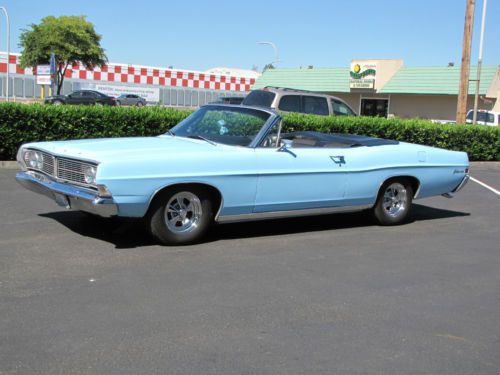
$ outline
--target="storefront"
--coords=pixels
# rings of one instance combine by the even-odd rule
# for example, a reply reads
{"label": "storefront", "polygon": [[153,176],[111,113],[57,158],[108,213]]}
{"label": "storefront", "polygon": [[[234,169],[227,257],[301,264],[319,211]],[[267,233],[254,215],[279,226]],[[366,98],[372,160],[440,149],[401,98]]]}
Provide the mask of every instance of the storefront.
{"label": "storefront", "polygon": [[[403,60],[393,59],[371,59],[367,60],[355,59],[351,63],[349,68],[308,68],[267,70],[256,82],[252,88],[261,88],[267,86],[285,87],[327,93],[340,97],[344,100],[361,115],[370,116],[413,118],[417,117],[430,119],[455,120],[460,74],[460,67],[453,66],[443,67],[405,67]],[[500,110],[500,69],[496,66],[483,66],[481,75],[479,108],[489,110]],[[470,82],[468,108],[472,108],[475,90],[475,82]],[[470,77],[476,77],[476,68],[471,67]]]}

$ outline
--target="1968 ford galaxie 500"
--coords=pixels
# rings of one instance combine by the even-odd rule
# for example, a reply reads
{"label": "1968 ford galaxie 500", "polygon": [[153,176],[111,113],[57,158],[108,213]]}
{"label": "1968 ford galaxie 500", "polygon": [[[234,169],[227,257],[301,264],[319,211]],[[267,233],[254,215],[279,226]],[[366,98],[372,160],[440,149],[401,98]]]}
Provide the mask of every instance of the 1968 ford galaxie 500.
{"label": "1968 ford galaxie 500", "polygon": [[165,244],[186,244],[201,239],[213,222],[222,223],[361,210],[370,210],[381,225],[399,224],[407,220],[414,199],[438,195],[450,197],[464,186],[469,177],[469,161],[465,153],[388,140],[351,135],[327,134],[306,131],[286,133],[282,131],[281,118],[274,110],[251,107],[207,104],[165,134],[157,137],[100,139],[29,143],[19,149],[18,160],[23,170],[17,174],[17,180],[26,188],[54,199],[60,206],[85,211],[102,216],[143,217],[154,238]]}

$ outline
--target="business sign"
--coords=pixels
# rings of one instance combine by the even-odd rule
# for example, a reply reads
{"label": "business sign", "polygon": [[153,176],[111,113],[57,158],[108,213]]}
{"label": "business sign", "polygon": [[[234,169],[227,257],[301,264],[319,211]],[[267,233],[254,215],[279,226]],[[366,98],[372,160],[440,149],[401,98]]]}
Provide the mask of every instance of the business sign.
{"label": "business sign", "polygon": [[377,67],[376,62],[360,62],[352,61],[350,69],[350,88],[361,89],[375,89],[375,82]]}
{"label": "business sign", "polygon": [[37,75],[36,78],[36,83],[39,85],[51,85],[51,76],[49,75]]}
{"label": "business sign", "polygon": [[36,68],[36,75],[49,75],[49,77],[51,73],[51,69],[50,65],[37,65]]}
{"label": "business sign", "polygon": [[147,102],[159,102],[160,98],[160,89],[158,88],[137,86],[115,85],[104,84],[94,83],[84,83],[82,82],[79,86],[80,89],[89,89],[93,90],[98,91],[109,96],[117,97],[123,94],[134,94],[146,99]]}

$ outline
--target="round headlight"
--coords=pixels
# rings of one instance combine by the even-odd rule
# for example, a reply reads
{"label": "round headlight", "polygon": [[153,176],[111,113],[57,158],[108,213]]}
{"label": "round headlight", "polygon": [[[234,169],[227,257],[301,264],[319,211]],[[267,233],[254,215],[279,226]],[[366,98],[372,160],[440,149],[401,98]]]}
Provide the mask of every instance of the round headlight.
{"label": "round headlight", "polygon": [[36,169],[40,169],[43,165],[43,159],[41,153],[32,150],[28,150],[25,154],[24,159],[25,160],[28,167]]}
{"label": "round headlight", "polygon": [[35,152],[37,162],[36,164],[36,168],[42,170],[43,168],[43,163],[44,159],[43,154],[39,152]]}
{"label": "round headlight", "polygon": [[84,179],[85,183],[89,184],[93,184],[95,183],[96,171],[96,167],[94,166],[85,166],[83,171],[84,175]]}

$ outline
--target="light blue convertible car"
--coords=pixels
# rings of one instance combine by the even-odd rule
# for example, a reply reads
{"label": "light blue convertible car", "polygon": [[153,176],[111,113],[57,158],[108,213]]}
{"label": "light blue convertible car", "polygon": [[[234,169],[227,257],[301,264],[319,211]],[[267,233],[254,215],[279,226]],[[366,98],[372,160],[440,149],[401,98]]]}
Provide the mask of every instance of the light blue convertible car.
{"label": "light blue convertible car", "polygon": [[407,220],[414,199],[438,195],[450,197],[464,186],[469,177],[469,162],[466,153],[362,136],[318,133],[306,131],[286,133],[282,131],[282,122],[279,114],[271,110],[253,107],[221,105],[206,105],[163,135],[155,137],[100,139],[32,143],[23,145],[18,151],[18,160],[23,170],[17,174],[17,179],[24,187],[54,199],[60,206],[85,211],[105,217],[115,216],[144,218],[153,236],[164,244],[185,244],[200,240],[214,222],[223,223],[362,210],[369,210],[381,225],[399,224]]}

